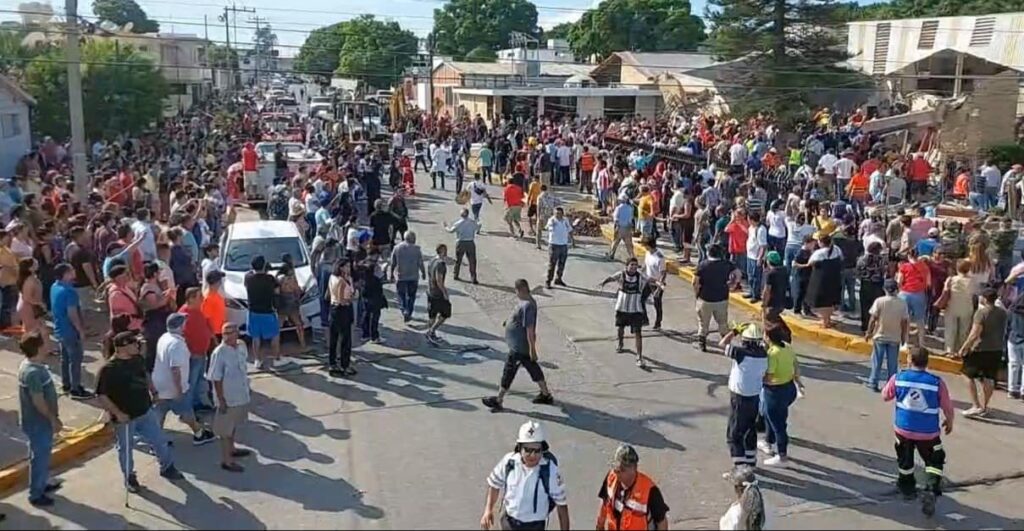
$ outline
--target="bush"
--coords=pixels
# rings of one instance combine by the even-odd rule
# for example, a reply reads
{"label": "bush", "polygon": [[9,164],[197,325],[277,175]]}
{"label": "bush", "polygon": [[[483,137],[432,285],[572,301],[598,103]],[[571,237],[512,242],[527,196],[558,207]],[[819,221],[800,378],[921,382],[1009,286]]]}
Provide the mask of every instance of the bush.
{"label": "bush", "polygon": [[989,147],[983,150],[982,154],[998,167],[1004,171],[1014,164],[1024,164],[1024,145],[1020,144],[1006,144]]}

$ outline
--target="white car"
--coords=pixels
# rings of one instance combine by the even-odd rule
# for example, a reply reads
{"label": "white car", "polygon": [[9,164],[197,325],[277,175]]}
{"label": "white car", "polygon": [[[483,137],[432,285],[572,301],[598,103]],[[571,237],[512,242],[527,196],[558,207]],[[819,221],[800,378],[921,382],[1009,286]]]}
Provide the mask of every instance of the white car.
{"label": "white car", "polygon": [[[227,227],[221,242],[222,253],[219,259],[219,269],[225,273],[224,290],[227,312],[227,320],[238,325],[243,333],[247,333],[247,321],[249,305],[245,281],[246,274],[251,268],[251,259],[261,254],[270,264],[272,275],[282,266],[281,255],[290,254],[293,259],[297,279],[304,292],[299,305],[304,327],[319,327],[321,309],[319,288],[310,261],[309,251],[295,224],[289,221],[237,221]],[[283,330],[294,330],[290,322]]]}

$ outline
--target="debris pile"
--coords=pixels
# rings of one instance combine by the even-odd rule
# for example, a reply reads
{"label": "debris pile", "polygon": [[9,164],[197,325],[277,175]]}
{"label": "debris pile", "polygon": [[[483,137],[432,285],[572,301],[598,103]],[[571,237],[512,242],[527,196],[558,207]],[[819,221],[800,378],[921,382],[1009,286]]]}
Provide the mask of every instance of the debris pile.
{"label": "debris pile", "polygon": [[601,228],[602,225],[610,222],[610,217],[600,216],[590,211],[571,209],[567,212],[568,217],[572,220],[575,235],[593,237],[602,235]]}

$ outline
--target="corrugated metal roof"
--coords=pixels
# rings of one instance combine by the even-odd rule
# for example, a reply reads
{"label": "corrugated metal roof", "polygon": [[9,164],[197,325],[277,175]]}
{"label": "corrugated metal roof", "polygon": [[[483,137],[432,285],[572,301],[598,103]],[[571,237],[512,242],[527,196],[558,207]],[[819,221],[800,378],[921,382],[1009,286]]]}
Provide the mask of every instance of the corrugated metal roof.
{"label": "corrugated metal roof", "polygon": [[[941,50],[951,50],[972,55],[1001,66],[1024,72],[1024,11],[976,16],[938,17],[850,22],[848,26],[847,52],[854,58],[846,61],[851,67],[867,73],[890,74],[928,57]],[[890,36],[879,43],[879,27],[889,23]]]}
{"label": "corrugated metal roof", "polygon": [[458,71],[463,74],[491,75],[498,76],[511,76],[516,75],[512,64],[508,63],[447,61],[443,64],[447,64]]}
{"label": "corrugated metal roof", "polygon": [[621,59],[623,63],[634,67],[651,77],[664,72],[684,72],[691,70],[709,67],[717,63],[711,55],[704,53],[682,52],[615,52]]}
{"label": "corrugated metal roof", "polygon": [[589,76],[590,72],[597,66],[592,64],[556,63],[541,63],[540,68],[540,75],[545,76],[553,76],[557,77],[562,76],[566,77],[577,76]]}

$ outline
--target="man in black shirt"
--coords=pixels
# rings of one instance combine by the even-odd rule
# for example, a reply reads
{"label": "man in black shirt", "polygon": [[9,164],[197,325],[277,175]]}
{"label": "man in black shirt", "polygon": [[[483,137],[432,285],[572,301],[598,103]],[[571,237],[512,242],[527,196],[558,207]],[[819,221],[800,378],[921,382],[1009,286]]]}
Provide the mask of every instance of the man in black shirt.
{"label": "man in black shirt", "polygon": [[699,345],[702,351],[706,351],[708,328],[713,316],[718,328],[719,332],[722,337],[729,333],[728,316],[728,302],[730,287],[737,286],[740,280],[741,273],[730,260],[723,260],[724,252],[722,246],[718,244],[712,244],[708,250],[709,259],[701,264],[697,269],[693,283],[697,300],[697,311],[699,319],[698,334]]}
{"label": "man in black shirt", "polygon": [[374,203],[374,212],[370,215],[369,222],[372,232],[372,243],[381,250],[381,256],[388,256],[393,240],[393,229],[397,221],[395,217],[387,208],[383,199],[377,199]]}
{"label": "man in black shirt", "polygon": [[276,178],[274,184],[279,184],[284,178],[288,168],[287,157],[283,150],[283,147],[281,143],[276,143],[274,153],[275,175]]}
{"label": "man in black shirt", "polygon": [[135,434],[152,448],[160,464],[160,476],[172,480],[183,479],[182,474],[176,469],[168,442],[153,410],[149,386],[149,378],[140,348],[141,339],[136,332],[126,331],[116,335],[113,340],[115,350],[113,356],[98,372],[97,393],[101,405],[110,415],[114,421],[118,457],[127,490],[135,494],[139,491],[140,485],[134,471],[133,453]]}
{"label": "man in black shirt", "polygon": [[84,227],[75,227],[70,232],[71,243],[65,249],[64,253],[65,261],[73,266],[76,275],[75,288],[88,287],[97,288],[99,284],[95,267],[96,259],[87,244],[86,233]]}
{"label": "man in black shirt", "polygon": [[794,288],[792,309],[796,315],[805,315],[811,318],[816,318],[810,307],[805,302],[805,297],[807,293],[812,270],[812,266],[809,262],[811,255],[815,249],[816,243],[812,235],[807,235],[804,240],[803,247],[799,250],[794,259],[793,266],[794,271],[791,274],[791,289]]}
{"label": "man in black shirt", "polygon": [[765,323],[777,321],[781,313],[788,305],[788,291],[789,285],[788,272],[782,265],[782,256],[776,251],[770,251],[766,256],[766,260],[769,267],[762,292],[762,305]]}
{"label": "man in black shirt", "polygon": [[[268,272],[268,264],[262,254],[253,258],[251,262],[252,270],[247,273],[244,282],[246,289],[249,308],[247,326],[247,331],[252,340],[254,357],[261,370],[271,370],[280,353],[280,340],[279,336],[280,328],[276,307],[276,301],[279,288],[276,278]],[[271,341],[271,355],[265,359],[261,357],[261,341]]]}

